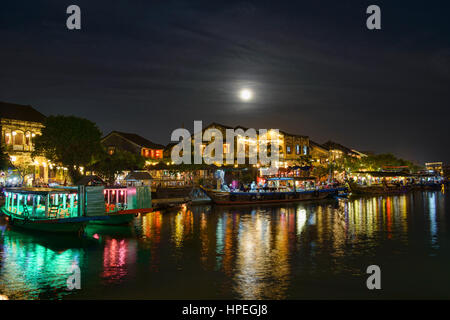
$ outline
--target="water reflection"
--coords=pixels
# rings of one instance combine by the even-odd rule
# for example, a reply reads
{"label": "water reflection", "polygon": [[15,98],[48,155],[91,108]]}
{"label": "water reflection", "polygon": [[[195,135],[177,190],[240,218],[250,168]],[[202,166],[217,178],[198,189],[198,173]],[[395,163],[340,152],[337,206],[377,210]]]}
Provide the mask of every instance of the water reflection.
{"label": "water reflection", "polygon": [[435,249],[439,249],[437,234],[437,224],[436,203],[436,196],[434,193],[429,195],[428,200],[428,208],[430,224],[430,235],[432,247]]}
{"label": "water reflection", "polygon": [[[85,236],[96,244],[87,250],[85,242],[62,248],[55,247],[44,237],[30,237],[25,233],[13,232],[1,224],[0,294],[15,298],[59,298],[71,295],[87,298],[102,298],[106,291],[116,298],[144,298],[148,297],[270,299],[321,297],[339,299],[346,291],[350,297],[357,298],[368,293],[361,288],[360,279],[365,276],[365,266],[375,262],[395,271],[395,279],[404,277],[406,283],[416,274],[408,272],[408,268],[420,261],[420,272],[446,279],[438,270],[447,270],[450,265],[449,255],[441,250],[450,248],[445,216],[446,195],[436,192],[420,192],[397,196],[384,196],[257,207],[221,207],[203,206],[185,207],[178,211],[166,212],[154,212],[140,216],[131,227],[92,229],[87,230]],[[68,292],[65,288],[67,269],[75,261],[81,266],[84,292]],[[449,289],[415,277],[421,284],[417,294],[436,289],[436,297],[450,296]],[[415,291],[409,290],[400,297],[408,297]]]}
{"label": "water reflection", "polygon": [[104,244],[103,263],[103,269],[102,276],[106,281],[111,282],[118,282],[124,278],[128,273],[128,265],[134,263],[135,257],[135,247],[131,245],[129,241],[124,239],[116,239],[107,239]]}
{"label": "water reflection", "polygon": [[10,299],[34,299],[61,298],[70,293],[67,289],[67,279],[70,274],[70,268],[74,262],[82,268],[83,264],[83,249],[73,248],[61,249],[61,239],[57,239],[50,237],[43,241],[35,237],[5,229],[2,232],[1,246],[0,293]]}

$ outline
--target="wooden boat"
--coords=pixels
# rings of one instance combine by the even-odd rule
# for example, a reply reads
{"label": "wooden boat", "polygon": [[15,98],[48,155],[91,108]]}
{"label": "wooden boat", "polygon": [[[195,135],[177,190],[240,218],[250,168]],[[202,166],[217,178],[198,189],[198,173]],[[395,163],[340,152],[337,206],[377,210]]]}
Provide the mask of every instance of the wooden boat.
{"label": "wooden boat", "polygon": [[419,184],[414,184],[413,187],[414,190],[423,191],[433,191],[442,190],[442,189],[444,185],[443,183],[417,183]]}
{"label": "wooden boat", "polygon": [[96,216],[95,219],[91,219],[90,224],[113,225],[123,225],[130,224],[139,213],[147,213],[152,211],[151,190],[150,186],[138,186],[136,187],[106,187],[102,190],[104,199],[104,208],[105,214],[103,215]]}
{"label": "wooden boat", "polygon": [[117,212],[116,213],[112,213],[97,217],[94,219],[89,220],[89,224],[111,225],[126,225],[131,223],[137,215],[137,213]]}
{"label": "wooden boat", "polygon": [[333,188],[321,188],[301,189],[294,187],[296,179],[294,178],[282,177],[284,178],[271,178],[272,181],[292,181],[292,189],[281,188],[279,183],[278,183],[276,187],[268,189],[271,191],[251,191],[247,192],[233,191],[225,191],[213,189],[209,189],[201,186],[201,188],[212,200],[215,204],[224,205],[237,205],[258,204],[277,203],[292,202],[312,200],[321,200],[327,198],[334,197],[347,192],[347,188],[343,187]]}
{"label": "wooden boat", "polygon": [[5,204],[1,211],[7,216],[8,222],[12,225],[31,230],[60,233],[81,233],[89,221],[89,218],[82,215],[78,203],[78,194],[76,190],[45,188],[12,188],[5,191]]}
{"label": "wooden boat", "polygon": [[2,210],[12,225],[34,230],[61,233],[81,233],[88,223],[110,225],[129,224],[138,213],[146,213],[152,211],[151,204],[151,190],[148,186],[123,188],[115,187],[106,189],[102,186],[80,186],[76,187],[38,188],[15,188],[7,189],[5,193],[5,204]]}
{"label": "wooden boat", "polygon": [[368,194],[372,195],[395,194],[400,194],[405,193],[413,189],[411,185],[393,185],[385,184],[375,185],[363,186],[353,182],[349,184],[349,188],[352,194]]}

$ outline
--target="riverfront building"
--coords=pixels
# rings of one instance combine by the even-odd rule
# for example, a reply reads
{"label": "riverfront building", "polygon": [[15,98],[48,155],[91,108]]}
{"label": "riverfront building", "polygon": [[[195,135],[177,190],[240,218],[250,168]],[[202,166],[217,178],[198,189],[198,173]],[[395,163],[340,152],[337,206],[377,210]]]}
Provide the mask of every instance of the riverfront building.
{"label": "riverfront building", "polygon": [[163,157],[164,146],[153,142],[139,135],[132,133],[128,133],[116,131],[113,131],[107,135],[100,140],[107,150],[108,154],[113,154],[116,150],[127,151],[132,153],[137,154],[142,156],[150,161],[161,161]]}
{"label": "riverfront building", "polygon": [[329,161],[333,161],[337,160],[346,156],[357,158],[359,159],[366,156],[364,153],[355,150],[342,145],[342,144],[337,143],[332,141],[328,141],[322,145],[325,148],[329,151]]}
{"label": "riverfront building", "polygon": [[28,105],[21,105],[12,103],[0,102],[0,113],[1,141],[5,151],[10,157],[11,162],[16,169],[9,173],[3,173],[1,182],[5,184],[13,184],[20,183],[23,178],[23,184],[28,185],[39,182],[46,183],[49,181],[49,174],[48,161],[43,157],[38,157],[32,158],[31,154],[34,150],[34,140],[37,135],[40,135],[46,117],[41,113]]}
{"label": "riverfront building", "polygon": [[[245,149],[246,159],[246,164],[248,164],[248,157],[250,148],[254,147],[257,153],[258,151],[258,140],[267,138],[276,139],[279,147],[279,162],[277,165],[281,167],[302,165],[309,154],[310,150],[309,141],[309,137],[306,136],[288,133],[284,131],[279,131],[277,136],[273,135],[277,133],[272,129],[268,129],[267,136],[260,138],[258,129],[256,129],[256,136],[253,137],[249,135],[248,128],[241,126],[233,127],[217,123],[212,123],[202,129],[202,137],[207,129],[216,129],[221,133],[224,140],[223,143],[223,162],[224,164],[228,154],[234,151],[234,165],[237,165],[238,145],[242,145]],[[226,130],[230,130],[230,129],[240,133],[235,136],[233,141],[226,141]],[[166,157],[170,157],[173,148],[176,144],[171,142],[167,147],[164,153]],[[201,149],[202,155],[210,142],[202,142]],[[191,144],[194,145],[194,135],[191,135]],[[194,153],[194,147],[190,150]],[[218,167],[222,165],[217,162]],[[231,149],[234,144],[234,150]]]}

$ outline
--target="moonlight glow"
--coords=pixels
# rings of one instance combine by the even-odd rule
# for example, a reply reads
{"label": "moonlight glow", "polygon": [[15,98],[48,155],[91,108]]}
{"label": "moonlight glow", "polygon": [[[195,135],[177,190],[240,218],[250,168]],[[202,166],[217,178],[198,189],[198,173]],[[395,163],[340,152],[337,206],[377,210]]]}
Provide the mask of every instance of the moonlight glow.
{"label": "moonlight glow", "polygon": [[241,100],[246,101],[248,101],[252,99],[253,97],[253,92],[251,90],[247,89],[242,89],[240,92],[240,96]]}

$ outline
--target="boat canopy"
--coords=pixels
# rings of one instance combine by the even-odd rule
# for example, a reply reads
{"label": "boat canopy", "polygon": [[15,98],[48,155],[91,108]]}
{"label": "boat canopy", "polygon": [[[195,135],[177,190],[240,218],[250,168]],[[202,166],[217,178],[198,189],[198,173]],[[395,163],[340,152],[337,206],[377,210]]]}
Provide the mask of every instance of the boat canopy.
{"label": "boat canopy", "polygon": [[374,171],[357,171],[356,174],[363,174],[370,175],[374,177],[411,177],[414,175],[406,172],[394,172]]}
{"label": "boat canopy", "polygon": [[5,192],[5,204],[4,209],[10,214],[20,218],[43,219],[50,219],[71,218],[81,216],[79,205],[79,193],[77,189],[69,188],[8,188]]}
{"label": "boat canopy", "polygon": [[312,180],[316,180],[316,177],[270,177],[272,178],[268,178],[265,180],[272,181],[286,181],[286,180],[290,181],[294,180],[297,181]]}
{"label": "boat canopy", "polygon": [[73,193],[77,191],[77,188],[70,187],[46,188],[38,187],[40,188],[27,187],[29,188],[9,188],[5,189],[6,194],[7,193],[9,192],[19,194],[28,194],[45,195],[58,193],[59,194],[66,194]]}

